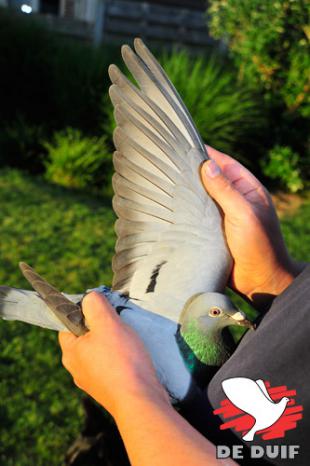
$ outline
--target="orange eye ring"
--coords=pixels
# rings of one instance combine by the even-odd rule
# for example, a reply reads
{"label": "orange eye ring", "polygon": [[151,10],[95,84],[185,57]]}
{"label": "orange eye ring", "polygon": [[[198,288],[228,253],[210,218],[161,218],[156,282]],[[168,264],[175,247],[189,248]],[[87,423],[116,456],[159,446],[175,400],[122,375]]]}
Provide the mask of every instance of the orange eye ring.
{"label": "orange eye ring", "polygon": [[220,315],[222,311],[221,310],[221,309],[217,307],[214,307],[210,309],[209,313],[212,317],[216,317]]}

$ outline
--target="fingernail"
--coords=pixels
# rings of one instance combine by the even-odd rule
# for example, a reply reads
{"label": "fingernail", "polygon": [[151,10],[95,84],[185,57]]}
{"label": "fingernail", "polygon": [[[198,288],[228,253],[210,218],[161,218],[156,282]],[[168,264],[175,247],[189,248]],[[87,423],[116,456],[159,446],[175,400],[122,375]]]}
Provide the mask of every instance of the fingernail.
{"label": "fingernail", "polygon": [[221,173],[220,167],[218,166],[214,160],[211,159],[207,161],[204,166],[205,172],[207,176],[213,178],[217,176]]}

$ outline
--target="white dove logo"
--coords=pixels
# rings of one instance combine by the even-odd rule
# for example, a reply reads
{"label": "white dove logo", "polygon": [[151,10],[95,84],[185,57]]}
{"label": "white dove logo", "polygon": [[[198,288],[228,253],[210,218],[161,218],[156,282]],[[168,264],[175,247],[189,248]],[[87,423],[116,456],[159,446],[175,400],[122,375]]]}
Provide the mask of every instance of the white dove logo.
{"label": "white dove logo", "polygon": [[251,429],[242,437],[243,440],[248,441],[253,441],[256,432],[267,428],[273,425],[283,415],[290,398],[284,397],[277,403],[274,402],[269,395],[263,380],[259,379],[255,381],[251,379],[243,377],[237,377],[223,380],[222,387],[224,392],[233,405],[255,418],[255,422]]}

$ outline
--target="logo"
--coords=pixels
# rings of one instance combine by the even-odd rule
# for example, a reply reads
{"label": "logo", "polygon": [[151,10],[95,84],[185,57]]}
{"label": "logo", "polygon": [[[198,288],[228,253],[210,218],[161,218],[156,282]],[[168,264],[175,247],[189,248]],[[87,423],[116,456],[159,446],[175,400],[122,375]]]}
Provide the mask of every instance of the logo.
{"label": "logo", "polygon": [[[222,388],[227,398],[222,401],[219,408],[214,410],[214,415],[220,415],[224,421],[220,427],[220,430],[231,429],[240,435],[245,442],[251,442],[258,437],[266,441],[279,438],[284,438],[287,431],[297,428],[298,421],[302,419],[303,406],[296,403],[296,390],[288,389],[286,385],[271,387],[270,382],[261,379],[255,380],[243,377],[228,378],[222,382]],[[257,455],[260,450],[261,456],[250,456],[258,458],[267,453],[262,446],[251,446],[251,450],[255,450]],[[280,455],[288,455],[284,457],[291,457],[287,451],[284,454],[283,445],[278,450]],[[295,448],[294,455],[297,454],[298,446],[289,446]],[[229,447],[221,446],[223,454],[223,447],[226,452]],[[239,444],[238,449],[243,448]]]}

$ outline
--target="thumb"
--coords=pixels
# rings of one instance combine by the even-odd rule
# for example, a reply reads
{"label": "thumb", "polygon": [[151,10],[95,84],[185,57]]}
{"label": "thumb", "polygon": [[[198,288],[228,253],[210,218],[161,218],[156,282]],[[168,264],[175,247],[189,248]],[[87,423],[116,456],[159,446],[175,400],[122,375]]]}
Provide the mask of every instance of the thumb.
{"label": "thumb", "polygon": [[111,305],[103,295],[94,291],[89,293],[83,298],[82,303],[82,310],[85,317],[87,327],[92,331],[94,331],[99,328],[106,325],[113,320],[118,320],[119,316],[118,315]]}
{"label": "thumb", "polygon": [[232,216],[236,215],[237,216],[244,204],[244,200],[240,192],[236,190],[228,178],[223,173],[220,168],[212,158],[202,164],[201,169],[201,177],[204,187],[208,193],[218,204],[222,209],[225,214]]}

